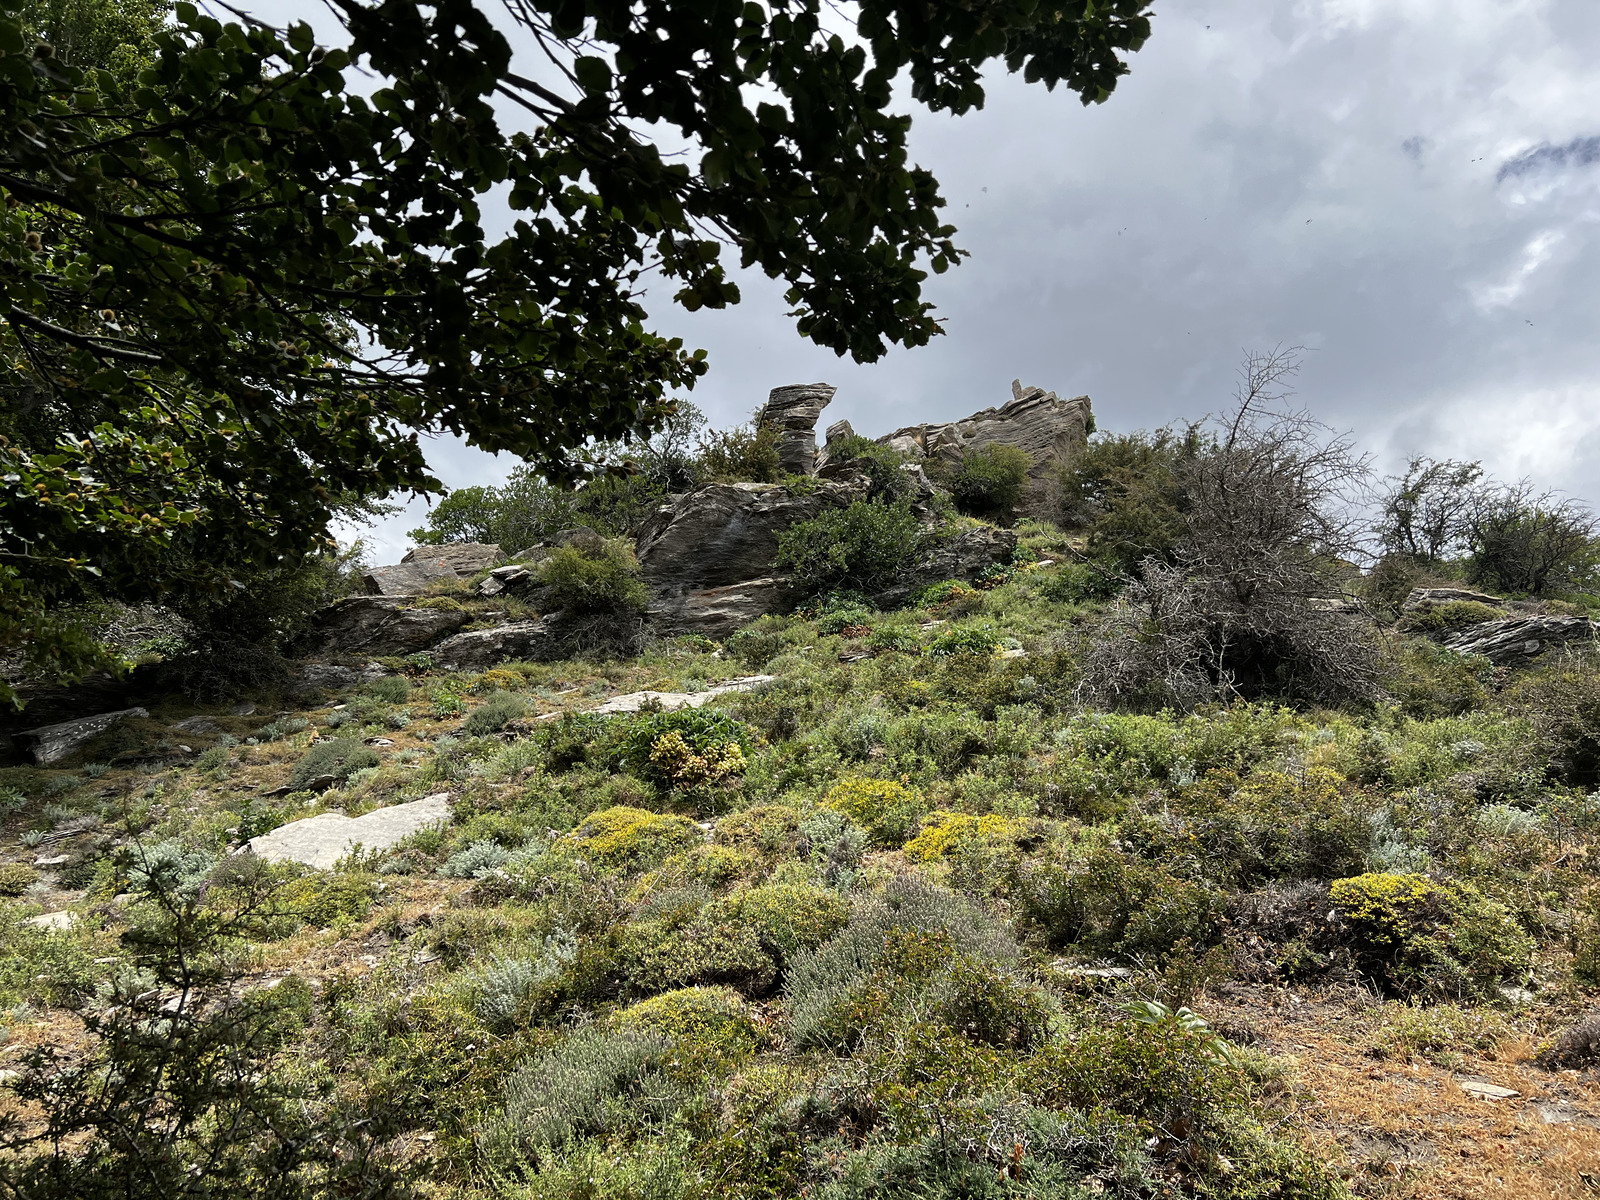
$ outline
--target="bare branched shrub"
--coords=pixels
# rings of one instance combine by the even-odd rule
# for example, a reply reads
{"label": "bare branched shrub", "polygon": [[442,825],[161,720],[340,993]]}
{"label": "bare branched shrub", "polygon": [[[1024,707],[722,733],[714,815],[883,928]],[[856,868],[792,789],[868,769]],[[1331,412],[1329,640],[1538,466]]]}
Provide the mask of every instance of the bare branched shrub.
{"label": "bare branched shrub", "polygon": [[1539,595],[1587,583],[1596,563],[1595,541],[1600,519],[1582,503],[1551,491],[1537,491],[1528,480],[1508,485],[1492,485],[1478,490],[1466,519],[1466,533],[1471,552],[1470,575],[1473,581],[1506,591]]}
{"label": "bare branched shrub", "polygon": [[1295,350],[1279,350],[1246,358],[1235,409],[1219,425],[1215,442],[1182,464],[1186,530],[1169,565],[1147,558],[1121,604],[1112,610],[1088,660],[1084,686],[1100,702],[1187,707],[1206,700],[1269,695],[1321,703],[1372,697],[1377,691],[1379,655],[1370,622],[1341,598],[1349,566],[1341,560],[1357,548],[1352,492],[1367,478],[1367,461],[1355,453],[1351,442],[1287,403],[1299,361]]}

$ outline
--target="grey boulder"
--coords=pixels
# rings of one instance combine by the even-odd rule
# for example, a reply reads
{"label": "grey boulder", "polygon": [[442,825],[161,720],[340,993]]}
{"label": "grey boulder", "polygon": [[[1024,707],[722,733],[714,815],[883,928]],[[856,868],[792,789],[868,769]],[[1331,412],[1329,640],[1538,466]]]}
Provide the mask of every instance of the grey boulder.
{"label": "grey boulder", "polygon": [[313,622],[315,631],[297,649],[307,656],[359,656],[404,655],[422,650],[461,627],[469,618],[464,611],[441,608],[408,606],[404,598],[387,596],[353,596],[337,601],[320,611]]}
{"label": "grey boulder", "polygon": [[435,646],[432,653],[441,666],[455,670],[483,670],[505,660],[539,660],[552,650],[556,637],[549,618],[506,623],[493,628],[459,633]]}
{"label": "grey boulder", "polygon": [[27,755],[38,765],[50,765],[69,757],[90,740],[127,718],[148,718],[149,712],[140,706],[21,731],[11,735],[15,748]]}
{"label": "grey boulder", "polygon": [[783,611],[792,605],[790,581],[787,576],[777,575],[711,588],[687,591],[652,605],[649,614],[653,624],[664,632],[675,634],[695,634],[716,639],[723,639],[762,615]]}
{"label": "grey boulder", "polygon": [[867,494],[867,480],[858,473],[845,478],[819,481],[816,485],[798,493],[780,484],[737,483],[704,485],[663,506],[642,524],[635,545],[644,580],[659,594],[674,597],[693,590],[722,587],[771,576],[780,534],[794,523],[815,517],[827,509],[845,506]]}
{"label": "grey boulder", "polygon": [[431,564],[442,567],[459,577],[471,576],[502,561],[505,557],[498,544],[467,543],[453,543],[434,546],[421,546],[411,549],[402,559],[402,564]]}
{"label": "grey boulder", "polygon": [[885,610],[901,606],[919,589],[946,579],[970,579],[990,565],[1012,561],[1017,545],[1017,535],[1014,531],[984,524],[962,529],[952,538],[938,540],[929,546],[921,560],[895,585],[873,596],[874,605]]}
{"label": "grey boulder", "polygon": [[313,701],[320,698],[323,693],[345,691],[365,683],[370,683],[389,674],[379,663],[369,663],[359,667],[321,662],[304,662],[297,665],[290,677],[290,691],[295,698],[305,701]]}
{"label": "grey boulder", "polygon": [[417,596],[424,593],[429,585],[436,580],[457,578],[456,573],[444,563],[425,561],[373,568],[362,575],[362,583],[368,594],[395,597]]}
{"label": "grey boulder", "polygon": [[1546,616],[1512,617],[1484,622],[1467,627],[1445,641],[1446,648],[1459,652],[1484,655],[1497,665],[1519,665],[1527,662],[1554,646],[1584,643],[1594,644],[1597,626],[1585,617]]}

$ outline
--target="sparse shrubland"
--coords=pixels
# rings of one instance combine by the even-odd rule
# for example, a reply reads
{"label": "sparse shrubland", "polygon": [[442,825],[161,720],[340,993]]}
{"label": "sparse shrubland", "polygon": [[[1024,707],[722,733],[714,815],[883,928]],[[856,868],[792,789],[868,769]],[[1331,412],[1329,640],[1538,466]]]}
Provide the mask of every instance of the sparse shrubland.
{"label": "sparse shrubland", "polygon": [[[421,1193],[466,1197],[657,1198],[1379,1195],[1370,1128],[1413,1129],[1418,1105],[1440,1143],[1429,1171],[1455,1170],[1486,1145],[1456,1110],[1459,1080],[1478,1076],[1536,1095],[1554,1071],[1586,1072],[1600,1058],[1600,657],[1579,646],[1512,669],[1441,644],[1453,632],[1525,608],[1497,593],[1401,610],[1329,551],[1350,531],[1321,472],[1353,466],[1340,440],[1290,413],[1150,438],[1101,436],[1073,482],[1082,521],[1020,520],[1016,559],[972,581],[945,579],[882,612],[874,590],[912,560],[924,531],[895,485],[899,462],[852,442],[877,495],[784,535],[783,563],[804,582],[800,608],[760,618],[722,641],[664,636],[641,651],[449,672],[427,656],[385,660],[394,674],[350,687],[334,703],[208,715],[176,748],[169,725],[193,708],[174,699],[79,761],[0,772],[0,1002],[16,1045],[44,1023],[61,1052],[18,1053],[0,1182],[40,1190],[53,1137],[85,1149],[41,1195],[100,1194],[133,1149],[161,1187],[249,1184],[379,1196],[401,1181]],[[253,836],[337,807],[349,815],[444,792],[453,818],[378,853],[349,854],[333,872],[272,865],[231,853]],[[624,542],[581,533],[536,566],[546,595],[605,618],[639,611],[641,586]],[[1442,585],[1469,577],[1470,542],[1428,533],[1439,524],[1426,496],[1411,502],[1412,532],[1385,536],[1393,578]],[[750,672],[773,678],[698,708],[588,712],[621,692],[689,692]],[[1560,1125],[1518,1125],[1528,1194],[1557,1194]],[[117,1141],[148,1081],[165,1088],[159,1119],[133,1144]],[[1600,1091],[1586,1075],[1561,1075],[1564,1101],[1600,1117]],[[68,928],[26,920],[67,895],[78,917]]]}

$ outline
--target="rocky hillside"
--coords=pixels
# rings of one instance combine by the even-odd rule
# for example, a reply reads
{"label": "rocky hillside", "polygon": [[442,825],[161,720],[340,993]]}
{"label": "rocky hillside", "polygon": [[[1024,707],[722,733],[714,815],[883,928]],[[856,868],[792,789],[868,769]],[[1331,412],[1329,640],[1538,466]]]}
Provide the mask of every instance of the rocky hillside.
{"label": "rocky hillside", "polygon": [[[1334,705],[1224,694],[1186,709],[1099,703],[1094,665],[1146,602],[1091,555],[1095,534],[1022,515],[1060,475],[1034,469],[1046,453],[1081,454],[1088,406],[1031,390],[969,421],[890,434],[878,459],[845,429],[814,444],[826,388],[775,391],[784,483],[710,483],[665,502],[626,545],[577,528],[535,547],[424,546],[318,617],[286,694],[199,705],[167,695],[16,735],[19,763],[0,772],[0,869],[7,1183],[36,1186],[56,1140],[104,1151],[70,1158],[73,1186],[98,1195],[129,1170],[114,1131],[131,1129],[153,1177],[223,1179],[245,1193],[294,1184],[316,1194],[555,1197],[1589,1196],[1600,1172],[1600,905],[1591,840],[1600,826],[1600,680],[1590,621],[1575,606],[1426,579],[1384,607],[1360,581],[1306,601],[1314,629],[1373,631],[1371,696]],[[976,443],[1027,446],[1026,477],[1001,524],[957,515],[937,455]],[[890,573],[852,559],[840,588],[807,582],[830,561],[785,534],[812,528],[854,536],[897,511],[914,554]]]}

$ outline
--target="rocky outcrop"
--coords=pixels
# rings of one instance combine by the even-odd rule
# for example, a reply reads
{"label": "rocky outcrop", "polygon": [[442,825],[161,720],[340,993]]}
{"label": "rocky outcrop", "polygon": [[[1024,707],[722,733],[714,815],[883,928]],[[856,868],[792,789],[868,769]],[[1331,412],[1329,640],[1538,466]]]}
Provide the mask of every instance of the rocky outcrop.
{"label": "rocky outcrop", "polygon": [[864,477],[856,474],[822,482],[797,492],[782,485],[749,483],[705,485],[658,509],[641,527],[635,546],[644,579],[660,597],[673,598],[695,590],[715,588],[771,576],[780,533],[793,524],[865,496],[869,484]]}
{"label": "rocky outcrop", "polygon": [[1489,621],[1467,627],[1446,640],[1445,647],[1458,652],[1483,655],[1498,665],[1516,666],[1530,661],[1552,647],[1566,644],[1595,643],[1598,625],[1583,617],[1539,615],[1527,617],[1513,617]]}
{"label": "rocky outcrop", "polygon": [[389,597],[405,597],[421,595],[426,591],[429,584],[436,580],[457,578],[456,573],[444,563],[429,562],[412,562],[373,568],[361,576],[364,589],[370,595]]}
{"label": "rocky outcrop", "polygon": [[459,577],[469,577],[486,568],[501,562],[505,557],[498,544],[454,543],[432,546],[419,546],[409,551],[402,559],[402,564],[435,564],[446,568]]}
{"label": "rocky outcrop", "polygon": [[817,452],[815,426],[823,409],[830,403],[837,390],[834,386],[823,383],[788,385],[772,389],[766,404],[756,416],[757,426],[773,428],[777,435],[776,447],[782,469],[792,474],[809,475],[815,471]]}
{"label": "rocky outcrop", "polygon": [[451,816],[449,793],[438,793],[407,803],[381,808],[352,819],[338,813],[327,813],[287,824],[250,840],[245,849],[268,861],[291,861],[327,871],[358,845],[367,852],[386,850],[407,837],[433,826],[449,823]]}
{"label": "rocky outcrop", "polygon": [[303,662],[292,671],[289,681],[290,692],[297,700],[313,702],[330,692],[342,692],[384,677],[389,673],[380,663],[368,663],[359,667],[323,662]]}
{"label": "rocky outcrop", "polygon": [[957,465],[966,453],[991,445],[1012,445],[1024,450],[1031,459],[1030,486],[1018,511],[1028,512],[1038,507],[1046,491],[1048,478],[1056,468],[1073,460],[1085,448],[1092,421],[1092,408],[1088,395],[1065,400],[1039,387],[1024,387],[1019,380],[1012,383],[1013,398],[1001,407],[984,410],[956,422],[905,427],[878,439],[882,443],[908,453]]}
{"label": "rocky outcrop", "polygon": [[429,607],[408,607],[404,599],[390,596],[352,596],[338,601],[317,613],[314,632],[297,649],[307,657],[364,657],[408,654],[422,650],[464,625],[470,617],[464,611]]}
{"label": "rocky outcrop", "polygon": [[1012,560],[1018,541],[1015,531],[987,525],[976,525],[959,531],[955,537],[935,543],[914,570],[890,588],[872,597],[874,604],[882,610],[902,606],[917,590],[946,579],[970,579],[987,566]]}
{"label": "rocky outcrop", "polygon": [[788,576],[776,575],[713,588],[688,591],[653,603],[649,611],[651,623],[665,634],[695,634],[716,639],[723,639],[760,616],[785,610],[793,605]]}
{"label": "rocky outcrop", "polygon": [[1503,609],[1505,602],[1498,597],[1464,588],[1446,587],[1413,588],[1402,605],[1402,612],[1413,612],[1431,608],[1454,602],[1475,602]]}
{"label": "rocky outcrop", "polygon": [[431,652],[441,666],[454,670],[484,670],[499,662],[511,660],[542,660],[550,654],[557,639],[552,617],[508,623],[494,628],[458,633],[435,646]]}
{"label": "rocky outcrop", "polygon": [[128,718],[147,718],[150,714],[142,706],[34,728],[12,734],[12,741],[17,750],[30,758],[37,765],[50,765],[68,758],[92,739]]}

